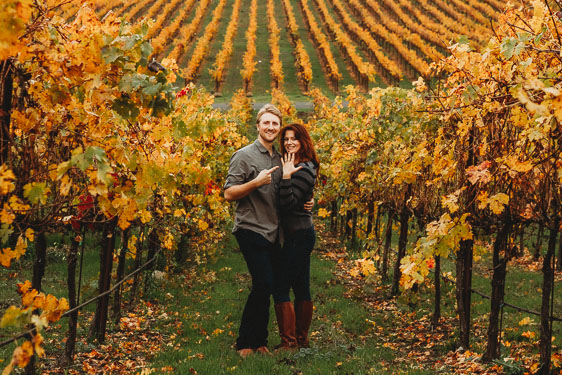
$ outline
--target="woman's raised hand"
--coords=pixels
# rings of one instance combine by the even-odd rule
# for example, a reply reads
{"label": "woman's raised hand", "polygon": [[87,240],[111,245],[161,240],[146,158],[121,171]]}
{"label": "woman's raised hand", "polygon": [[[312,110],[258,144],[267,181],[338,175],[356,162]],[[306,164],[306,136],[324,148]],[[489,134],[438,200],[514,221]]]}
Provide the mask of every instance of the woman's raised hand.
{"label": "woman's raised hand", "polygon": [[281,159],[281,160],[283,167],[283,179],[290,179],[293,173],[294,173],[302,168],[302,166],[297,167],[296,168],[294,164],[295,154],[293,153],[289,153],[284,155]]}

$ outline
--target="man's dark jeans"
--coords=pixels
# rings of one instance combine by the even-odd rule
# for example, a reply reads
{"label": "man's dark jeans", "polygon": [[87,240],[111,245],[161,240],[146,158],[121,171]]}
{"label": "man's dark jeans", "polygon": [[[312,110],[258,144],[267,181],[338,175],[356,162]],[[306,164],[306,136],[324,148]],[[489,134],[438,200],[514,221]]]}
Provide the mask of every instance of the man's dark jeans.
{"label": "man's dark jeans", "polygon": [[254,349],[267,345],[270,299],[273,285],[272,254],[278,246],[271,243],[265,239],[262,235],[247,229],[239,229],[234,233],[245,260],[252,279],[252,288],[245,305],[239,330],[239,335],[236,342],[237,350],[248,348]]}
{"label": "man's dark jeans", "polygon": [[314,247],[316,236],[314,226],[306,229],[298,230],[293,233],[286,235],[284,246],[281,251],[275,252],[273,258],[274,276],[274,286],[273,295],[275,303],[290,302],[290,289],[294,289],[295,301],[311,301],[310,284],[310,255]]}

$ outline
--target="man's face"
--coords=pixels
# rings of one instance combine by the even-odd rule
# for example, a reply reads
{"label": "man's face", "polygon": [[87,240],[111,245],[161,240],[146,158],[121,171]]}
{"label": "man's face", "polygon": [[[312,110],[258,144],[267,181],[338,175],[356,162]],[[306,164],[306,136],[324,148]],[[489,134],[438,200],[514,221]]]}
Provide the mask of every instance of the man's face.
{"label": "man's face", "polygon": [[261,117],[259,123],[257,124],[258,136],[265,142],[269,143],[273,143],[280,132],[281,124],[279,117],[273,114],[269,113],[264,113]]}

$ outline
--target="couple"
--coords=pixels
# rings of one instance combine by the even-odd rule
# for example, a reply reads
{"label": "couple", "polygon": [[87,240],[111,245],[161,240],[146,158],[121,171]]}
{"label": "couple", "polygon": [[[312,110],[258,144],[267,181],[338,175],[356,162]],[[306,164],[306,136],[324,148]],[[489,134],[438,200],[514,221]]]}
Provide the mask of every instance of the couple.
{"label": "couple", "polygon": [[[273,294],[281,342],[278,348],[288,349],[308,346],[308,332],[312,317],[313,308],[310,292],[310,254],[315,244],[315,234],[311,214],[313,189],[319,165],[319,161],[306,128],[299,124],[291,124],[282,128],[282,114],[274,105],[267,104],[259,110],[257,117],[258,138],[255,142],[235,152],[232,157],[224,189],[225,200],[238,202],[236,209],[235,222],[233,231],[245,260],[252,279],[252,288],[244,307],[236,345],[238,353],[244,358],[254,352],[269,353],[267,346],[270,298]],[[274,143],[280,134],[280,154],[276,151]],[[290,299],[291,287],[295,295],[294,306]]]}

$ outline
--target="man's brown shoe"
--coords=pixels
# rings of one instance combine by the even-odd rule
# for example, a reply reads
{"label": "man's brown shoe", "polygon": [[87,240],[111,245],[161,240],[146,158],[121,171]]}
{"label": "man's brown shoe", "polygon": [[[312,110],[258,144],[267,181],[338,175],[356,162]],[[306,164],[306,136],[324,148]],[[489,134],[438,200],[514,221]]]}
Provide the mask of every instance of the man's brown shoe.
{"label": "man's brown shoe", "polygon": [[257,352],[266,355],[271,355],[271,353],[266,346],[261,346],[254,350]]}
{"label": "man's brown shoe", "polygon": [[244,359],[251,355],[254,351],[250,348],[247,348],[243,349],[237,350],[237,353]]}

